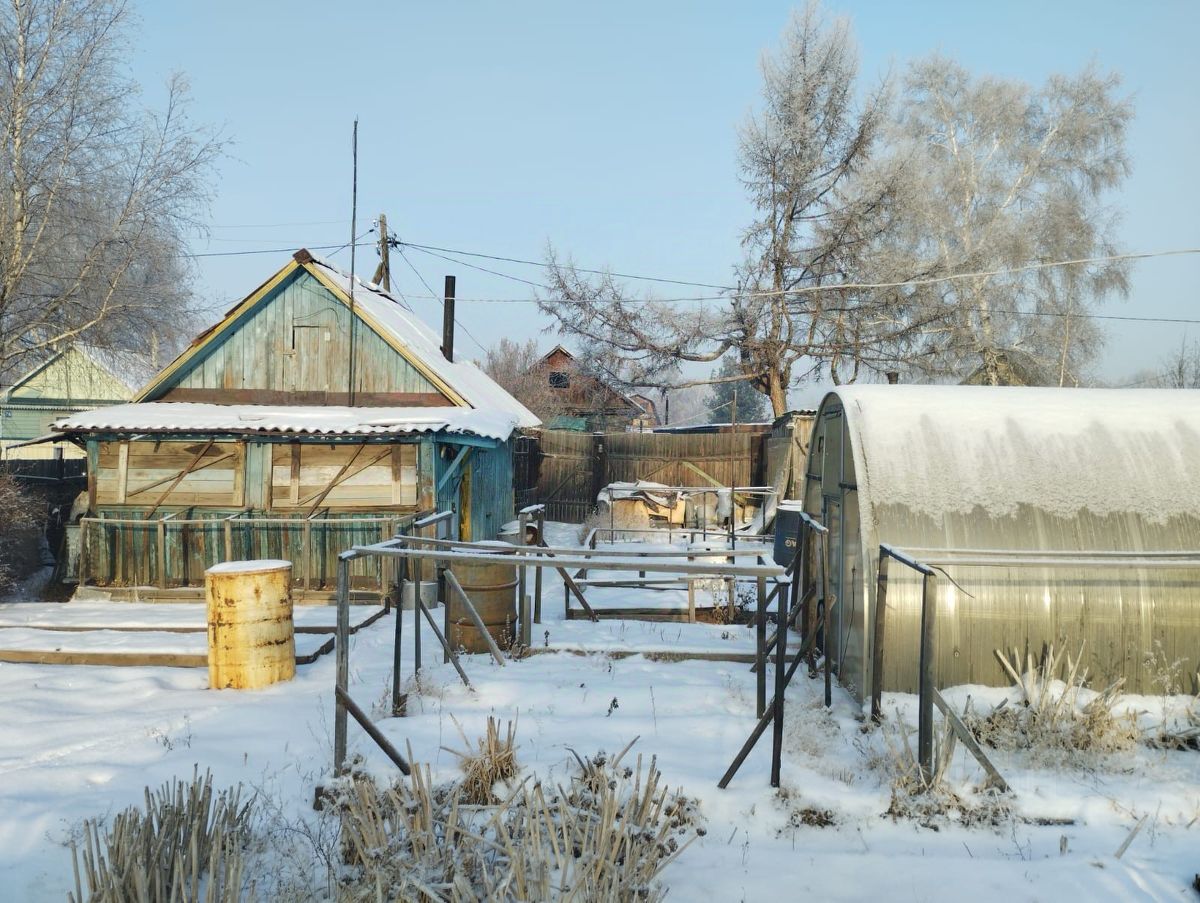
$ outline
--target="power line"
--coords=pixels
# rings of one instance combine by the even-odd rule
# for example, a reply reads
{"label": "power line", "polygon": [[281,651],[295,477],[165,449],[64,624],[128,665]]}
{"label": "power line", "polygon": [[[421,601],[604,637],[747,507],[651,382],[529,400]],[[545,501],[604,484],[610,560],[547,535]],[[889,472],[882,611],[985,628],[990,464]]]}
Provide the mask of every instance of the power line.
{"label": "power line", "polygon": [[[404,252],[403,247],[398,247],[397,249],[401,257],[429,292],[431,297],[437,298],[442,304],[444,309],[445,300],[437,297],[421,273],[412,263]],[[486,349],[456,317],[454,322],[463,332],[480,350],[486,354]]]}
{"label": "power line", "polygon": [[[300,246],[295,247],[216,252],[182,253],[177,256],[186,258],[201,258],[241,256],[265,254],[294,253]],[[328,250],[333,249],[334,254],[349,247],[350,242],[339,245],[327,245],[307,246],[308,250]],[[356,242],[356,247],[371,246],[374,242],[362,244]],[[174,255],[162,255],[166,256],[176,256]]]}
{"label": "power line", "polygon": [[[574,271],[596,275],[604,275],[620,278],[706,288],[736,291],[736,287],[709,283],[681,280],[668,278],[624,273],[578,267],[571,267]],[[409,242],[400,242],[406,246],[429,252],[436,251],[446,253],[525,265],[529,265],[547,269],[551,266],[543,261],[537,261],[435,246],[418,244]],[[524,281],[514,277],[506,277]],[[506,275],[497,272],[496,275]]]}
{"label": "power line", "polygon": [[424,247],[397,242],[398,246],[407,247],[417,250],[423,253],[457,265],[461,265],[479,271],[549,291],[550,287],[546,285],[491,269],[429,250]]}
{"label": "power line", "polygon": [[[792,289],[737,293],[740,298],[767,297],[825,292],[907,287],[932,284],[970,278],[980,278],[1013,273],[1082,264],[1200,254],[1200,248],[1186,248],[1034,263],[1015,267],[889,282],[801,286]],[[1032,311],[976,306],[956,306],[960,310],[987,310],[993,313],[1020,316],[1033,316],[1192,325],[1200,324],[1200,319],[1047,311]],[[631,303],[676,303],[732,300],[729,295],[637,299]],[[465,302],[538,304],[546,301],[540,298],[468,298],[458,299]],[[537,287],[548,288],[540,284],[443,256],[447,260]],[[530,261],[449,249],[438,249],[475,256],[521,263]],[[433,247],[400,241],[400,244],[440,256],[428,249]],[[834,313],[853,309],[833,308],[826,311]],[[606,271],[579,269],[578,272],[601,273]],[[629,278],[655,278],[651,277],[624,277]]]}

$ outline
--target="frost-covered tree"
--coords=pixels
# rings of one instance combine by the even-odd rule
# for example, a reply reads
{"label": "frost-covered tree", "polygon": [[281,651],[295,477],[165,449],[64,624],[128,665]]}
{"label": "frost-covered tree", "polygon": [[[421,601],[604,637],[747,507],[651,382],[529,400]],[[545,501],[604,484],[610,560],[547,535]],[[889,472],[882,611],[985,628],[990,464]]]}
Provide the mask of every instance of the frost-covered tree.
{"label": "frost-covered tree", "polygon": [[1087,314],[1096,298],[1127,294],[1127,267],[1119,261],[1046,267],[1057,262],[1115,255],[1116,216],[1107,199],[1129,172],[1124,136],[1133,111],[1129,99],[1120,94],[1119,77],[1090,68],[1076,75],[1055,75],[1038,87],[1010,79],[974,76],[954,61],[935,55],[910,66],[888,134],[886,165],[904,172],[893,225],[864,247],[862,281],[886,281],[893,276],[961,277],[879,292],[892,298],[886,307],[918,327],[901,333],[893,353],[921,375],[994,384],[1017,382],[1058,385],[1078,384],[1103,337]]}
{"label": "frost-covered tree", "polygon": [[858,53],[847,19],[828,20],[814,1],[794,16],[777,51],[762,59],[763,100],[739,131],[739,169],[755,215],[743,234],[743,261],[736,269],[738,287],[720,302],[672,304],[634,295],[612,276],[591,277],[550,251],[547,256],[551,290],[540,306],[613,371],[621,364],[633,385],[681,384],[676,377],[681,362],[716,362],[732,349],[738,371],[721,379],[747,381],[769,401],[776,416],[786,411],[788,388],[865,344],[861,331],[864,322],[873,330],[880,317],[860,318],[834,295],[807,290],[846,279],[842,264],[851,247],[876,233],[893,186],[877,169],[870,178],[855,178],[868,159],[885,117],[887,92],[882,86],[864,93],[858,86]]}
{"label": "frost-covered tree", "polygon": [[140,106],[137,86],[126,75],[128,9],[121,0],[9,0],[0,7],[0,375],[24,368],[54,347],[77,340],[125,347],[155,335],[168,342],[187,323],[188,275],[181,259],[187,231],[197,228],[210,190],[210,169],[221,143],[187,121],[185,82],[178,76],[170,80],[163,108],[152,114]]}

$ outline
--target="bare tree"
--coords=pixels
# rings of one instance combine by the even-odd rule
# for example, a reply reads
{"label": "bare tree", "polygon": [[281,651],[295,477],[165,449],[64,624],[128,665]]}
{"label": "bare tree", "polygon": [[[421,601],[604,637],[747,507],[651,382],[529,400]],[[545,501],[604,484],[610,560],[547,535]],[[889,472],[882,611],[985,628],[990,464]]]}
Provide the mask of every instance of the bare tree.
{"label": "bare tree", "polygon": [[1193,341],[1189,344],[1186,338],[1181,341],[1179,349],[1166,360],[1153,383],[1164,388],[1200,389],[1200,342]]}
{"label": "bare tree", "polygon": [[4,519],[0,526],[0,592],[10,589],[28,567],[28,548],[36,536],[45,506],[34,494],[23,491],[16,479],[7,473],[0,471],[0,511],[4,512]]}
{"label": "bare tree", "polygon": [[124,0],[8,0],[0,15],[0,373],[19,368],[58,345],[82,338],[91,343],[131,347],[155,335],[168,342],[187,324],[188,280],[181,256],[187,231],[197,229],[208,199],[210,167],[222,147],[219,140],[189,123],[186,113],[186,84],[180,75],[170,81],[164,110],[153,114],[140,109],[137,86],[123,74],[128,14]]}
{"label": "bare tree", "polygon": [[[811,1],[789,24],[778,52],[763,59],[763,103],[739,131],[741,177],[757,214],[743,236],[744,260],[737,270],[737,287],[723,300],[701,305],[663,303],[650,298],[635,298],[612,276],[589,277],[548,250],[550,291],[540,305],[611,370],[623,362],[632,383],[656,385],[748,380],[753,388],[768,398],[776,416],[787,410],[787,390],[798,381],[821,372],[856,347],[867,347],[863,329],[875,329],[882,319],[846,302],[839,293],[809,290],[846,281],[845,262],[851,249],[885,228],[888,199],[895,188],[878,168],[870,178],[855,178],[868,159],[888,108],[885,85],[857,101],[858,56],[847,19],[826,20],[817,4]],[[704,380],[678,381],[678,367],[685,362],[715,362],[732,349],[736,372]]]}
{"label": "bare tree", "polygon": [[1075,76],[1054,76],[1038,88],[1013,80],[972,76],[956,62],[935,55],[910,67],[886,145],[893,150],[885,164],[902,168],[904,191],[892,226],[865,246],[863,281],[904,274],[967,277],[892,289],[890,310],[900,311],[919,327],[899,334],[893,353],[924,377],[964,379],[984,383],[1078,384],[1103,337],[1087,313],[1093,299],[1127,293],[1127,268],[1119,261],[1046,267],[1042,264],[1115,255],[1115,215],[1104,198],[1129,172],[1123,140],[1133,110],[1128,99],[1118,96],[1119,77],[1089,69]]}
{"label": "bare tree", "polygon": [[545,374],[539,368],[542,356],[534,339],[518,342],[505,337],[486,350],[482,366],[485,373],[541,419],[545,421],[562,411],[558,409],[556,399]]}

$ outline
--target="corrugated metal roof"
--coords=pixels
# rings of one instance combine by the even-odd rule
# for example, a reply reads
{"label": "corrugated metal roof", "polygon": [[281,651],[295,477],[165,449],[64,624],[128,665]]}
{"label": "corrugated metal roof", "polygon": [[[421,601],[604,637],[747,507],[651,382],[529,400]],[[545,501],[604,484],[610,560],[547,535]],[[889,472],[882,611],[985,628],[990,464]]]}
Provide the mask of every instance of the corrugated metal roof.
{"label": "corrugated metal roof", "polygon": [[351,436],[394,435],[441,432],[472,435],[504,441],[510,436],[516,424],[513,414],[505,411],[489,411],[457,407],[376,407],[223,405],[179,402],[118,405],[72,414],[53,423],[51,428],[65,433],[103,431],[123,433],[216,433]]}

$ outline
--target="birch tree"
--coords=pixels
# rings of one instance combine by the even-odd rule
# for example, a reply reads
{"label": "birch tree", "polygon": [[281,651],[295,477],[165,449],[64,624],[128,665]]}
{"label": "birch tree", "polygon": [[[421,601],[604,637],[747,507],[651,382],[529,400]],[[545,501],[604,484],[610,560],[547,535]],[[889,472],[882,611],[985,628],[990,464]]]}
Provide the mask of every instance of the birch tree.
{"label": "birch tree", "polygon": [[93,344],[133,347],[155,335],[168,341],[187,323],[187,269],[180,256],[188,230],[197,229],[209,195],[211,165],[221,149],[220,141],[188,122],[186,85],[181,75],[171,78],[162,107],[154,113],[141,108],[137,87],[126,74],[128,14],[123,0],[8,0],[0,10],[0,375],[22,369],[54,347],[81,339]]}
{"label": "birch tree", "polygon": [[[879,86],[859,101],[857,49],[847,19],[828,20],[814,1],[792,18],[778,50],[762,59],[763,96],[761,104],[739,130],[739,172],[755,213],[742,238],[743,260],[736,270],[736,285],[720,301],[668,303],[632,293],[615,277],[586,275],[551,250],[547,256],[550,290],[539,305],[611,371],[623,366],[633,384],[648,386],[745,380],[769,400],[775,416],[787,410],[787,389],[805,378],[827,372],[856,347],[867,347],[862,331],[881,322],[839,296],[806,290],[845,281],[844,265],[851,248],[870,239],[882,227],[894,187],[881,168],[859,177],[878,137],[887,107],[887,86]],[[701,380],[679,380],[680,365],[716,362],[728,353],[736,364],[733,373]]]}
{"label": "birch tree", "polygon": [[865,279],[924,273],[953,279],[891,290],[891,310],[903,310],[919,327],[901,334],[893,353],[919,377],[962,379],[982,383],[1078,384],[1102,342],[1102,333],[1086,315],[1097,298],[1127,295],[1127,267],[1120,261],[1046,267],[1057,262],[1115,255],[1117,215],[1106,200],[1129,172],[1124,135],[1133,110],[1130,101],[1119,94],[1119,77],[1090,68],[1074,76],[1052,76],[1039,88],[1011,79],[973,76],[956,62],[936,55],[912,65],[905,78],[896,115],[887,133],[888,165],[903,168],[903,195],[893,225],[868,244]]}

